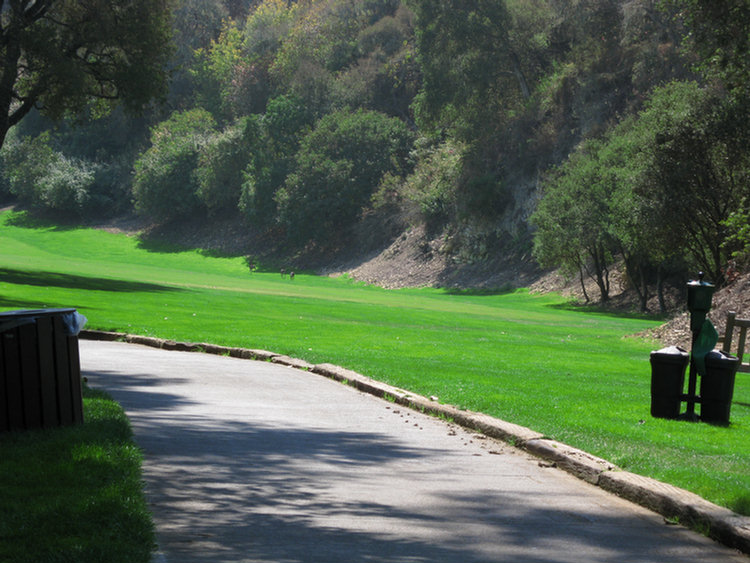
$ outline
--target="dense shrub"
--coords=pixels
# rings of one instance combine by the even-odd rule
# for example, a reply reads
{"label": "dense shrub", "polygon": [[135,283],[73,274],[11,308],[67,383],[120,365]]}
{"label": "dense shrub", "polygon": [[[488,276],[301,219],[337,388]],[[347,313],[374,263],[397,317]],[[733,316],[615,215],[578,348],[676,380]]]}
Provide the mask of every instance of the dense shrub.
{"label": "dense shrub", "polygon": [[55,158],[54,150],[49,145],[50,134],[47,132],[34,136],[19,138],[11,131],[2,149],[2,159],[9,190],[21,203],[32,204],[37,201],[37,186],[43,176],[47,173]]}
{"label": "dense shrub", "polygon": [[2,157],[7,191],[23,203],[35,209],[59,212],[67,216],[81,216],[91,209],[92,194],[96,183],[97,173],[101,167],[86,161],[67,157],[50,147],[50,134],[46,132],[37,136],[18,139],[11,137],[3,148]]}
{"label": "dense shrub", "polygon": [[277,191],[283,187],[287,178],[294,168],[294,157],[299,148],[300,140],[307,132],[313,121],[312,113],[299,97],[283,95],[270,100],[265,113],[259,120],[257,133],[260,137],[255,144],[245,173],[241,191],[240,208],[250,220],[256,223],[267,225],[275,222],[277,214],[277,205],[275,198]]}
{"label": "dense shrub", "polygon": [[385,174],[404,175],[409,171],[409,154],[414,138],[403,122],[377,112],[360,110],[355,112],[344,110],[324,116],[312,131],[303,139],[296,159],[297,167],[278,195],[281,217],[292,239],[298,243],[309,239],[323,241],[339,233],[354,222],[369,203],[376,188]]}
{"label": "dense shrub", "polygon": [[401,189],[402,196],[407,200],[416,203],[423,217],[429,222],[444,222],[455,217],[458,203],[464,145],[458,142],[448,141],[436,146],[430,146],[419,151],[419,157],[413,173],[407,177]]}
{"label": "dense shrub", "polygon": [[236,209],[239,202],[244,171],[250,159],[254,144],[257,143],[259,131],[258,118],[248,117],[240,120],[234,125],[210,137],[201,151],[196,172],[198,183],[197,196],[211,214],[224,210]]}
{"label": "dense shrub", "polygon": [[41,204],[48,209],[72,213],[83,214],[88,206],[91,188],[95,182],[96,174],[96,166],[87,163],[66,158],[58,153],[56,158],[45,175],[41,178],[37,188]]}
{"label": "dense shrub", "polygon": [[136,210],[144,215],[167,220],[190,214],[200,208],[200,201],[197,194],[199,185],[196,172],[200,152],[215,132],[215,123],[211,114],[201,108],[187,111],[175,113],[167,120],[154,127],[151,134],[151,147],[135,162],[135,175],[133,188]]}
{"label": "dense shrub", "polygon": [[750,269],[750,202],[745,198],[741,207],[732,212],[724,224],[730,231],[724,245],[729,249],[731,258],[734,262],[732,268],[741,268],[745,270]]}

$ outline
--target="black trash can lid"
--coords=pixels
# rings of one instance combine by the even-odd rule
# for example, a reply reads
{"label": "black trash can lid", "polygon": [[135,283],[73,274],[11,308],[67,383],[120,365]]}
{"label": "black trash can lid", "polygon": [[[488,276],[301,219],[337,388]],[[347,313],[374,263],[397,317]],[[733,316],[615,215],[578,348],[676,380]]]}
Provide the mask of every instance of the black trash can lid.
{"label": "black trash can lid", "polygon": [[688,357],[688,352],[680,347],[674,346],[670,346],[659,350],[651,352],[651,356],[665,356],[684,357]]}
{"label": "black trash can lid", "polygon": [[77,309],[71,308],[67,308],[63,309],[60,308],[56,309],[19,310],[0,312],[0,334],[14,329],[18,327],[30,324],[34,324],[38,318],[42,317],[66,315],[71,313],[75,313]]}
{"label": "black trash can lid", "polygon": [[712,350],[706,354],[705,359],[706,363],[717,364],[724,364],[731,365],[739,362],[739,359],[736,357],[719,350]]}
{"label": "black trash can lid", "polygon": [[7,320],[23,318],[33,318],[47,316],[55,316],[75,312],[76,308],[50,308],[48,309],[20,310],[0,311],[0,320]]}

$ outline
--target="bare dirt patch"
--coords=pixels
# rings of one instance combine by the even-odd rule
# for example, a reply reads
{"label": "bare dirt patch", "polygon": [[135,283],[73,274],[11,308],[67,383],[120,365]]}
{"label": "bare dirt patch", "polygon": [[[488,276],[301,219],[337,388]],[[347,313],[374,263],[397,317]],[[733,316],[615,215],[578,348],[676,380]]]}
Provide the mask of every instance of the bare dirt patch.
{"label": "bare dirt patch", "polygon": [[462,260],[447,250],[452,244],[450,234],[440,231],[431,231],[422,223],[407,215],[381,215],[373,214],[355,228],[346,241],[346,249],[331,256],[316,269],[320,273],[331,275],[350,274],[356,280],[391,289],[407,287],[437,287],[457,289],[475,289],[489,292],[527,286],[542,274],[534,261],[498,251],[498,257],[473,261]]}
{"label": "bare dirt patch", "polygon": [[124,234],[128,236],[135,236],[139,234],[149,227],[150,222],[134,214],[130,215],[124,216],[109,219],[105,221],[93,224],[92,228],[98,229],[117,234]]}
{"label": "bare dirt patch", "polygon": [[407,229],[398,236],[386,247],[362,259],[351,261],[336,268],[324,270],[328,275],[348,274],[357,280],[391,289],[406,287],[447,287],[451,288],[495,290],[526,286],[539,277],[540,271],[536,265],[524,261],[507,259],[473,263],[460,263],[444,252],[443,236],[429,237],[423,226],[415,226]]}

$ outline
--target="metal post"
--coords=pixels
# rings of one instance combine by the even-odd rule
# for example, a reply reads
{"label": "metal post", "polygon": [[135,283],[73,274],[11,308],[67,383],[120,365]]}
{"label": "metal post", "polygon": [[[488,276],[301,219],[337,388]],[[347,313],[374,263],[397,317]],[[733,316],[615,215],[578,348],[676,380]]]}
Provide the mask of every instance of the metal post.
{"label": "metal post", "polygon": [[690,324],[692,335],[689,369],[688,392],[685,398],[687,402],[687,407],[684,419],[697,422],[698,418],[695,414],[695,404],[701,400],[696,394],[697,384],[697,368],[694,361],[693,352],[707,314],[711,307],[712,296],[715,288],[713,284],[704,281],[704,272],[699,272],[698,279],[688,282],[688,306],[691,316]]}
{"label": "metal post", "polygon": [[686,396],[687,404],[686,411],[684,415],[684,418],[689,421],[697,421],[698,417],[695,413],[695,404],[700,399],[696,396],[697,380],[697,369],[694,362],[693,355],[693,350],[700,331],[693,330],[692,335],[691,349],[690,353],[689,368],[688,391]]}

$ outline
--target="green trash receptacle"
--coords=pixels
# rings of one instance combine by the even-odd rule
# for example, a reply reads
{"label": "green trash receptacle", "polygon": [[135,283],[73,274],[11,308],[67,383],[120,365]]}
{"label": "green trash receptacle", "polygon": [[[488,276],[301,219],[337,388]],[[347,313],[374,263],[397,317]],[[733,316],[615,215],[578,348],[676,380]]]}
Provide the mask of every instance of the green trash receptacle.
{"label": "green trash receptacle", "polygon": [[653,417],[674,419],[679,418],[684,385],[685,371],[689,361],[689,355],[687,351],[675,346],[671,346],[657,351],[653,351],[650,356],[651,369],[651,413]]}
{"label": "green trash receptacle", "polygon": [[722,351],[714,350],[705,355],[705,373],[702,377],[700,386],[701,406],[701,421],[719,424],[728,424],[730,419],[730,413],[736,374],[739,364],[739,359]]}

